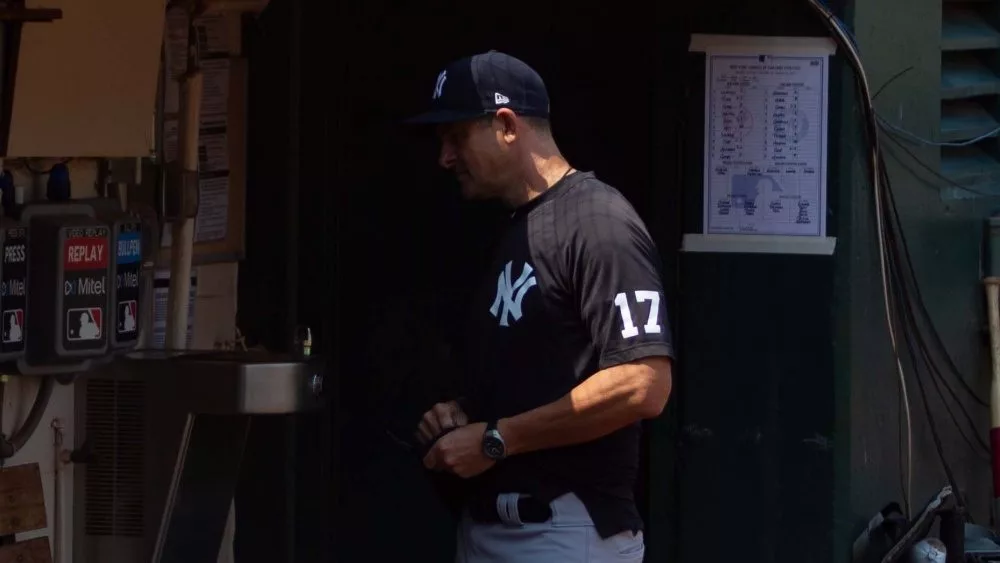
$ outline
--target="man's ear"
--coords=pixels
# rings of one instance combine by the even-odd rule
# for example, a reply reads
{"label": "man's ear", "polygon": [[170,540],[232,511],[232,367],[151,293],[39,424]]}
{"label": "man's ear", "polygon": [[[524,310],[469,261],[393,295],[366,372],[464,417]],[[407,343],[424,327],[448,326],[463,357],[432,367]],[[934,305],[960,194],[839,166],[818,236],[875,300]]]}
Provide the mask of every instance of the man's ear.
{"label": "man's ear", "polygon": [[508,108],[502,108],[496,112],[496,118],[499,124],[502,137],[508,144],[515,142],[520,134],[520,123],[516,114]]}

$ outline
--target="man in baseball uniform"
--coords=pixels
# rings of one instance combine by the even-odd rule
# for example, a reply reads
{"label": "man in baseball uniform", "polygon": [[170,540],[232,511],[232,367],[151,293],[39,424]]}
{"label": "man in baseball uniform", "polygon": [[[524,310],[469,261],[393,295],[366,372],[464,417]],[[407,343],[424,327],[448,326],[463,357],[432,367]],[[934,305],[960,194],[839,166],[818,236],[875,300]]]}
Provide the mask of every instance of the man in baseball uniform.
{"label": "man in baseball uniform", "polygon": [[497,248],[493,265],[474,300],[466,333],[468,396],[435,405],[421,420],[416,437],[430,447],[423,461],[427,469],[455,474],[469,486],[458,534],[458,562],[510,561],[519,563],[643,561],[643,524],[632,493],[638,471],[641,421],[660,415],[670,397],[673,350],[657,250],[638,214],[621,194],[591,173],[574,169],[560,153],[549,128],[549,99],[542,78],[524,62],[495,50],[452,62],[436,77],[429,111],[411,121],[436,126],[441,140],[440,165],[456,174],[465,198],[502,200],[511,210],[508,228]]}

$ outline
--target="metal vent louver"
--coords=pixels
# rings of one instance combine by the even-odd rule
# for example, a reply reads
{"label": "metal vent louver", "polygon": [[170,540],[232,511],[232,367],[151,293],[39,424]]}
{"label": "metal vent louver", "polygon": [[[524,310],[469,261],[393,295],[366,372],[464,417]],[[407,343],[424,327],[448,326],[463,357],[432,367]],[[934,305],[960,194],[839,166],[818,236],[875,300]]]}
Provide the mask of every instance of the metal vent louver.
{"label": "metal vent louver", "polygon": [[940,150],[940,171],[947,179],[955,184],[944,187],[946,198],[970,198],[982,193],[997,193],[1000,188],[1000,153],[995,142],[1000,126],[1000,74],[994,62],[1000,51],[1000,19],[996,10],[1000,4],[997,0],[945,0],[942,4],[940,96],[940,128],[937,139]]}
{"label": "metal vent louver", "polygon": [[140,381],[117,381],[110,379],[93,378],[88,381],[86,391],[86,435],[92,446],[96,459],[87,465],[85,479],[85,532],[91,536],[118,536],[141,537],[144,532],[144,502],[143,479],[144,474],[145,384]]}

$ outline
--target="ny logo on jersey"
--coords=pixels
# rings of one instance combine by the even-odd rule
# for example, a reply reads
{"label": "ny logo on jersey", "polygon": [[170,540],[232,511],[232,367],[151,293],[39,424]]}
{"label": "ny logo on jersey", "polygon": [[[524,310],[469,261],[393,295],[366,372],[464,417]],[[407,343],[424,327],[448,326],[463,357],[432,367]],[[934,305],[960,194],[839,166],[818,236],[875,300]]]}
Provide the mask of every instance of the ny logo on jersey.
{"label": "ny logo on jersey", "polygon": [[512,277],[511,271],[512,262],[508,262],[498,278],[496,296],[489,312],[495,317],[499,317],[500,326],[509,326],[508,316],[512,316],[515,322],[522,317],[522,302],[527,291],[537,283],[531,266],[525,263],[518,279],[512,285],[511,281]]}

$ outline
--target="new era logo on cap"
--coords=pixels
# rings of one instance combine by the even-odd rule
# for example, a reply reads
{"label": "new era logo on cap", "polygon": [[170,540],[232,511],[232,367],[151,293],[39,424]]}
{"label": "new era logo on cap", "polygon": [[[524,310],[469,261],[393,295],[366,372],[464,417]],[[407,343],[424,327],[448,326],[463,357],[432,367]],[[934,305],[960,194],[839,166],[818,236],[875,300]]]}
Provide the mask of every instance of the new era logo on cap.
{"label": "new era logo on cap", "polygon": [[506,107],[520,115],[547,118],[549,114],[549,99],[543,80],[536,71],[519,59],[495,50],[454,61],[438,74],[434,87],[429,110],[409,120],[410,123],[434,124],[463,121],[494,113],[500,107]]}

